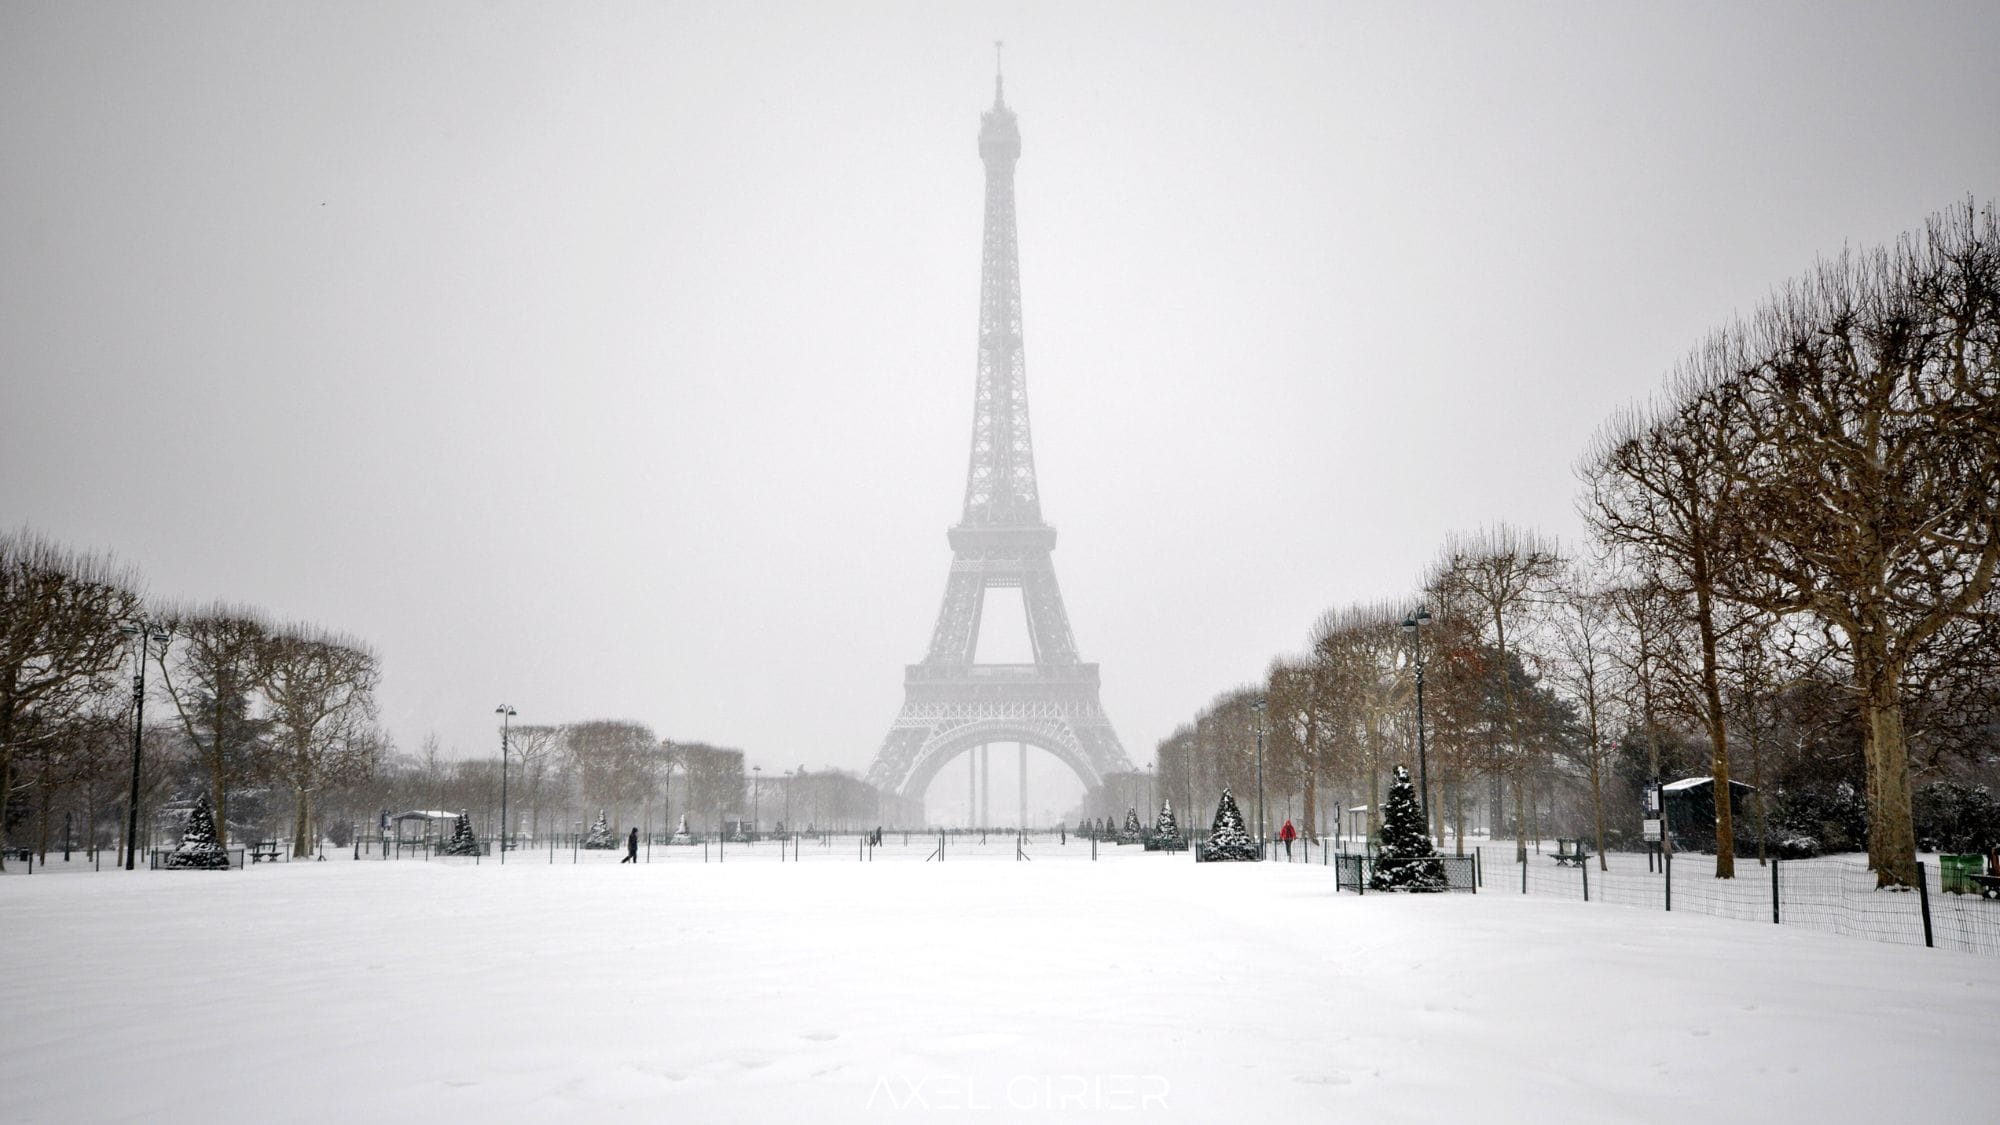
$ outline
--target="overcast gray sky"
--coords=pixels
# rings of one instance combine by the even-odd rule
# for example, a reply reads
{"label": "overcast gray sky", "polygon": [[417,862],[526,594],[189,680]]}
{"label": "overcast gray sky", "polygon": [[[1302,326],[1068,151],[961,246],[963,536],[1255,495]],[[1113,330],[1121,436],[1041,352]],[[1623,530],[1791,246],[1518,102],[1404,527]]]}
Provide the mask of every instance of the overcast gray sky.
{"label": "overcast gray sky", "polygon": [[0,7],[0,526],[26,526],[137,565],[158,597],[240,600],[366,638],[384,658],[383,717],[405,749],[433,730],[457,753],[493,753],[496,702],[535,722],[630,716],[669,736],[739,745],[764,766],[867,766],[901,701],[902,664],[922,657],[942,592],[970,436],[982,195],[977,114],[991,100],[993,39],[1006,39],[1007,90],[1025,138],[1018,182],[1029,384],[1044,510],[1063,536],[1054,558],[1083,657],[1103,664],[1104,702],[1136,762],[1216,691],[1254,677],[1333,603],[1405,596],[1447,532],[1503,519],[1575,538],[1573,463],[1601,419],[1654,387],[1681,351],[1823,253],[1891,238],[1947,203],[2000,192],[2000,5],[672,4],[9,4]]}

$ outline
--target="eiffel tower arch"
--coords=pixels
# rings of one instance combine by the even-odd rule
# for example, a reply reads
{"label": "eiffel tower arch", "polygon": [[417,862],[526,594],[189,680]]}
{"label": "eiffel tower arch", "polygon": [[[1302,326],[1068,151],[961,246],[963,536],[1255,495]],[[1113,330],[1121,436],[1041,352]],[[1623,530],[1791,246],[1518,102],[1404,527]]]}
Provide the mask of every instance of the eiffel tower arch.
{"label": "eiffel tower arch", "polygon": [[[1100,701],[1098,665],[1080,662],[1051,559],[1057,532],[1042,519],[1028,417],[1013,174],[1022,147],[1016,116],[1005,104],[1002,82],[997,75],[993,107],[982,114],[978,148],[987,173],[974,422],[962,517],[947,533],[953,556],[928,652],[922,662],[906,666],[904,702],[868,774],[871,784],[909,798],[920,798],[944,764],[984,746],[1010,743],[1040,748],[1068,766],[1089,790],[1100,786],[1106,774],[1133,769]],[[986,592],[1007,586],[1021,589],[1032,663],[975,664]]]}

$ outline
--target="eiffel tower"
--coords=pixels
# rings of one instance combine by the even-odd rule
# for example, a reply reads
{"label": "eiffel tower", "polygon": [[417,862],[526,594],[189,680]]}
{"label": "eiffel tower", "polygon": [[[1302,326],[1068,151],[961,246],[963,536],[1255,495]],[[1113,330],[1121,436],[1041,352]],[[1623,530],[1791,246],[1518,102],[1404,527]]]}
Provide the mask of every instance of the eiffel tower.
{"label": "eiffel tower", "polygon": [[[905,700],[867,777],[877,788],[920,799],[942,766],[959,756],[1000,742],[1021,744],[1022,791],[1026,791],[1026,746],[1041,748],[1063,762],[1092,790],[1109,774],[1133,769],[1100,703],[1098,665],[1080,662],[1050,557],[1057,531],[1042,519],[1030,435],[1023,349],[1022,306],[1014,197],[1014,170],[1022,148],[1016,115],[1005,103],[1001,76],[996,75],[994,104],[981,118],[979,149],[986,175],[978,360],[972,443],[961,521],[947,532],[954,555],[928,653],[922,662],[906,666]],[[985,591],[998,587],[1020,588],[1033,664],[975,664]],[[991,823],[988,813],[974,812],[981,824]],[[983,752],[974,779],[986,771]]]}

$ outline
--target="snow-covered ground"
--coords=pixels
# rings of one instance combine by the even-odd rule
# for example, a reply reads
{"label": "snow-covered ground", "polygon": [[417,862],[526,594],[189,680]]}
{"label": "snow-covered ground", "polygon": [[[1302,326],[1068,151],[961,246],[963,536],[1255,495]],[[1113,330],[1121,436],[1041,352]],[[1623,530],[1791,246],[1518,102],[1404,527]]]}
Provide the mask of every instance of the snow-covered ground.
{"label": "snow-covered ground", "polygon": [[2000,1046],[2000,959],[1733,921],[1504,893],[1418,897],[1334,895],[1329,869],[1315,865],[1223,865],[1107,847],[1107,862],[856,863],[850,849],[807,847],[803,862],[651,862],[339,862],[258,866],[245,871],[9,877],[0,882],[0,1103],[13,1121],[157,1120],[191,1113],[226,1120],[351,1122],[384,1118],[496,1122],[973,1120],[1324,1121],[1990,1121],[1996,1111],[1986,1065]]}

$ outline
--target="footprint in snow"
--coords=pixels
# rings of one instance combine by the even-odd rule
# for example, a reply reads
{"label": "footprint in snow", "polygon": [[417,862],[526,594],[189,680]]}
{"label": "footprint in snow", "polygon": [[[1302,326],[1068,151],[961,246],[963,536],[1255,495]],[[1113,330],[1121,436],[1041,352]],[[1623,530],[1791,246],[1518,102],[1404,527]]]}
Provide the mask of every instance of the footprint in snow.
{"label": "footprint in snow", "polygon": [[838,1033],[829,1031],[812,1031],[801,1033],[800,1038],[817,1042],[824,1042],[833,1040],[838,1038]]}

